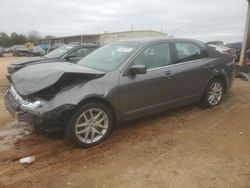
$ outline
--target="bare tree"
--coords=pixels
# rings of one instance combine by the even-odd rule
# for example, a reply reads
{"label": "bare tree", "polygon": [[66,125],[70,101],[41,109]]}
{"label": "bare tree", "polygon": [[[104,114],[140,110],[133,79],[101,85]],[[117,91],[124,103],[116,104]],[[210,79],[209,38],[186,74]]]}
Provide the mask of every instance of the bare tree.
{"label": "bare tree", "polygon": [[55,38],[55,36],[49,35],[48,35],[43,38],[45,39],[50,39]]}
{"label": "bare tree", "polygon": [[2,32],[0,34],[0,46],[6,47],[12,45],[10,43],[10,39],[8,35],[6,33]]}
{"label": "bare tree", "polygon": [[38,40],[42,39],[42,38],[39,32],[35,30],[33,30],[29,32],[27,36],[27,37],[30,42],[34,42],[34,43]]}

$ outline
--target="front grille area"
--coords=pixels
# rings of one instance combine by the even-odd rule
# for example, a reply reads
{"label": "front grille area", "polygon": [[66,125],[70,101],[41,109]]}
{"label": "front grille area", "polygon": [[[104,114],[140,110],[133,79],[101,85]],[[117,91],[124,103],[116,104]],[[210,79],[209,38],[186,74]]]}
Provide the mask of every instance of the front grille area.
{"label": "front grille area", "polygon": [[5,96],[5,105],[8,111],[13,115],[20,109],[20,106],[16,101],[14,97],[11,93],[10,90],[8,91],[7,92]]}

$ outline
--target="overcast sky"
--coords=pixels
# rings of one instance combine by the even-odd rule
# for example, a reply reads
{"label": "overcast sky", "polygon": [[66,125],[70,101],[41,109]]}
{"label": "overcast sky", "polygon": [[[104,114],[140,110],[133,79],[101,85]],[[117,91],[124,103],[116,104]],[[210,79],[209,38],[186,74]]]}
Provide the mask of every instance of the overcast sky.
{"label": "overcast sky", "polygon": [[226,42],[230,42],[241,41],[243,36],[247,6],[247,0],[136,0],[126,0],[124,1],[114,0],[24,0],[0,0],[0,32],[5,32],[9,34],[13,31],[26,34],[31,30],[38,30],[43,36],[47,35],[62,36],[80,34],[95,33],[130,30],[132,23],[134,30],[149,29],[166,32],[170,35],[174,33],[174,37],[186,37],[199,39],[203,41],[214,40],[222,40]]}

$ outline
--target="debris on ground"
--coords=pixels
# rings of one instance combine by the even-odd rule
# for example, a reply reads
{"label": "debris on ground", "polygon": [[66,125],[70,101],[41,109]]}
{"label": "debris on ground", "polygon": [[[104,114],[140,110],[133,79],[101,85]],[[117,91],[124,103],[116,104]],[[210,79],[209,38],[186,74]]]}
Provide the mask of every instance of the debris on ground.
{"label": "debris on ground", "polygon": [[18,161],[22,164],[30,164],[34,162],[35,162],[36,159],[35,156],[29,156],[27,157],[22,158]]}

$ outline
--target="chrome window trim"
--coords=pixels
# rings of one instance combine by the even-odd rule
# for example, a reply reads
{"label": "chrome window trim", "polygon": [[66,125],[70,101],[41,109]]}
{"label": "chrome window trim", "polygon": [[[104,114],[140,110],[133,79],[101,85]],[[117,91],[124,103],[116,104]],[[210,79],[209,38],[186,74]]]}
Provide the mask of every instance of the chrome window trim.
{"label": "chrome window trim", "polygon": [[203,58],[201,59],[200,59],[189,61],[178,63],[170,64],[165,66],[149,69],[147,69],[147,72],[161,69],[174,66],[186,64],[192,63],[196,63],[195,62],[207,59],[209,58]]}
{"label": "chrome window trim", "polygon": [[[127,60],[126,64],[121,71],[122,78],[123,77],[128,76],[127,73],[127,72],[133,61],[141,52],[144,52],[142,51],[154,45],[166,43],[170,45],[171,45],[172,42],[166,41],[156,41],[158,42],[153,42],[145,45],[143,46],[139,49],[137,49],[131,57],[128,57],[128,62]],[[162,67],[158,67],[156,68],[160,68]],[[148,68],[147,72],[149,70]],[[172,63],[171,65],[173,65]],[[172,54],[171,55],[172,57]]]}
{"label": "chrome window trim", "polygon": [[[121,72],[122,77],[123,76],[127,76],[128,75],[124,74],[124,72],[125,74],[133,61],[137,56],[139,54],[144,50],[149,47],[153,45],[164,43],[173,44],[175,45],[176,42],[163,41],[157,42],[153,42],[155,43],[148,44],[136,52],[133,56],[134,57],[131,57],[129,61]],[[200,59],[187,61],[178,63],[179,62],[174,63],[164,66],[155,68],[147,69],[147,73],[148,72],[156,70],[163,69],[165,68],[174,66],[179,65],[187,64],[203,60],[208,59],[209,59],[209,55],[208,57],[205,57]],[[187,43],[191,43],[196,45],[198,46],[200,46],[196,44],[191,42],[187,42]],[[205,50],[204,48],[200,47],[201,49]]]}

